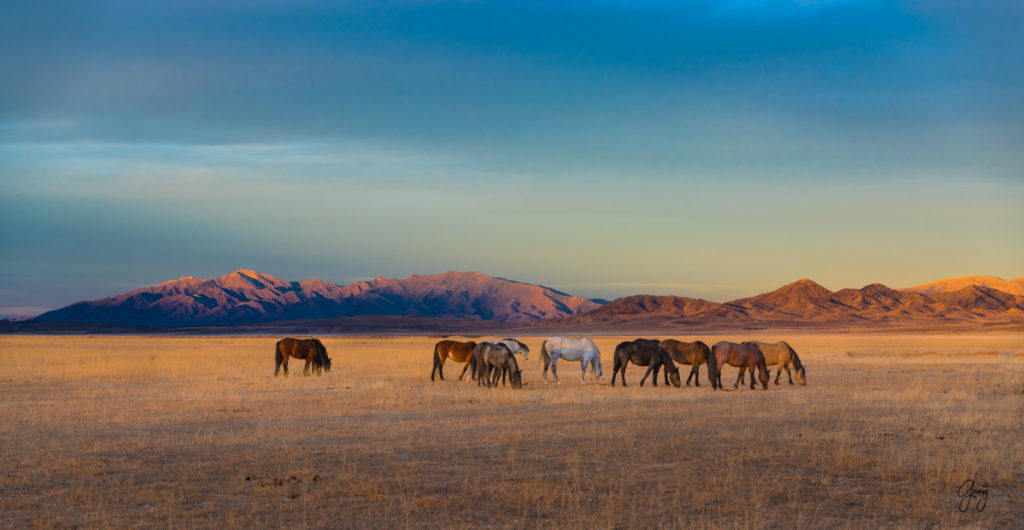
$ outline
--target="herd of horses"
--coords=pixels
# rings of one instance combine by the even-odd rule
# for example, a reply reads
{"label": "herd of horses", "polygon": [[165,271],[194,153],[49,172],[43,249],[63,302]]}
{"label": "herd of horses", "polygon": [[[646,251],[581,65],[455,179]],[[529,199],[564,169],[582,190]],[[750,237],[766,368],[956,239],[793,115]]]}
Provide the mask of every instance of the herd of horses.
{"label": "herd of horses", "polygon": [[[755,387],[754,370],[763,389],[768,389],[769,373],[768,364],[777,366],[776,385],[784,369],[792,385],[794,373],[800,385],[806,385],[806,370],[795,350],[786,342],[770,343],[751,341],[740,343],[722,341],[709,348],[703,341],[687,342],[672,339],[660,340],[640,338],[618,344],[614,354],[614,366],[611,385],[615,386],[617,379],[626,387],[625,372],[629,363],[648,368],[640,381],[641,387],[651,375],[653,386],[657,386],[660,371],[666,384],[681,387],[682,383],[677,363],[692,366],[685,384],[699,386],[699,370],[701,365],[707,365],[708,379],[713,389],[722,388],[721,371],[726,364],[740,368],[734,389],[742,383],[746,372],[750,371],[750,389]],[[495,386],[500,378],[504,386],[504,377],[507,372],[514,388],[522,388],[521,372],[514,356],[522,353],[524,359],[528,359],[529,348],[517,339],[504,339],[500,341],[464,342],[443,339],[435,345],[431,381],[438,375],[444,381],[443,366],[448,359],[465,365],[458,379],[462,381],[467,372],[483,386]],[[603,375],[599,350],[594,342],[587,338],[574,339],[561,337],[550,337],[543,342],[541,349],[543,364],[543,381],[547,382],[549,368],[555,383],[559,381],[557,373],[558,360],[581,363],[580,384],[585,383],[588,367],[596,383]]]}
{"label": "herd of horses", "polygon": [[[677,363],[691,366],[686,385],[699,385],[699,372],[702,365],[707,365],[707,377],[713,389],[723,388],[721,374],[725,364],[740,368],[733,389],[744,383],[744,374],[750,372],[750,388],[755,389],[755,369],[762,389],[768,390],[770,364],[776,366],[775,385],[779,384],[780,375],[784,369],[792,386],[795,373],[799,385],[806,385],[806,370],[795,350],[786,342],[768,343],[755,341],[739,342],[720,341],[710,347],[702,341],[686,342],[673,339],[660,340],[639,338],[617,344],[614,354],[614,366],[611,385],[615,386],[617,378],[626,387],[625,372],[629,363],[648,368],[638,384],[642,387],[649,376],[656,387],[660,371],[666,385],[683,386]],[[462,381],[467,374],[481,386],[492,387],[509,384],[513,388],[522,388],[522,373],[515,356],[522,355],[524,360],[529,358],[529,347],[518,339],[507,338],[502,340],[466,341],[443,340],[435,343],[430,380],[438,376],[444,381],[443,367],[448,360],[464,365],[458,379]],[[584,385],[589,367],[595,384],[603,375],[599,349],[590,338],[550,337],[542,343],[543,379],[547,384],[549,368],[554,381],[558,382],[557,367],[559,360],[581,363],[580,383]],[[283,367],[288,376],[288,358],[305,360],[304,375],[320,374],[331,369],[331,361],[323,344],[317,339],[303,339],[285,338],[277,343],[275,377]]]}

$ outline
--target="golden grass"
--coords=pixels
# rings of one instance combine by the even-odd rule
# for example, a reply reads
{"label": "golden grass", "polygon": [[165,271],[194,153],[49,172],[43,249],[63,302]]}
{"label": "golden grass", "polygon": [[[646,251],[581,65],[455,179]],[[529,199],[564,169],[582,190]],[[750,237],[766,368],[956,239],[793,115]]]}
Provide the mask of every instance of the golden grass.
{"label": "golden grass", "polygon": [[[433,338],[324,338],[335,365],[329,376],[305,378],[295,364],[290,378],[273,378],[273,337],[0,337],[0,440],[3,444],[0,525],[15,527],[237,526],[400,527],[821,527],[1020,527],[1024,522],[1024,335],[869,335],[788,335],[808,367],[808,386],[770,385],[769,391],[730,390],[736,369],[726,368],[727,391],[711,392],[703,370],[701,388],[638,387],[643,368],[629,367],[627,388],[609,387],[615,338],[598,338],[606,375],[601,385],[578,385],[579,364],[560,365],[561,385],[540,383],[539,337],[525,338],[535,355],[523,364],[525,389],[485,389],[455,380],[461,368],[449,363],[445,381],[429,382]],[[984,511],[958,512],[956,490],[967,478],[988,482],[990,499]],[[699,337],[707,342],[755,338],[777,340],[784,337],[731,335]]]}

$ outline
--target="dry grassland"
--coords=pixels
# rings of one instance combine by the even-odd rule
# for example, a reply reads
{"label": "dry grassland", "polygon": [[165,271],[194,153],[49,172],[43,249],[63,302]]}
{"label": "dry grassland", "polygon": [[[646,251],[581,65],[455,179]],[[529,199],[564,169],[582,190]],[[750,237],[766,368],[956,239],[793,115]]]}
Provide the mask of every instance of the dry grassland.
{"label": "dry grassland", "polygon": [[[728,391],[711,391],[703,369],[701,388],[638,387],[643,368],[629,367],[627,388],[609,387],[615,338],[599,338],[605,373],[602,385],[578,385],[578,363],[560,365],[561,385],[540,383],[539,337],[525,338],[534,354],[523,364],[525,389],[485,389],[455,380],[461,367],[447,365],[445,382],[429,382],[433,338],[324,338],[335,367],[326,377],[303,377],[293,364],[291,378],[273,378],[273,337],[0,337],[1,526],[15,527],[293,527],[959,527],[1024,527],[1024,335],[788,335],[807,365],[808,386],[770,385],[769,391],[731,390],[736,368],[724,370]],[[975,499],[966,513],[958,510],[957,488],[967,479],[988,483],[988,501],[980,513]],[[702,340],[756,338],[735,334]]]}

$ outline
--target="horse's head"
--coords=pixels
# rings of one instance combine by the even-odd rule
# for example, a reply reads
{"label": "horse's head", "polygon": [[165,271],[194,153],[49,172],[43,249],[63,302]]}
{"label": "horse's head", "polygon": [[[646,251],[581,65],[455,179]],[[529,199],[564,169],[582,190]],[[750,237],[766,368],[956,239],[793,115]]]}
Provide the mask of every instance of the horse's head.
{"label": "horse's head", "polygon": [[670,383],[677,388],[681,388],[681,380],[678,368],[672,364],[666,364],[665,367],[666,372],[668,375]]}
{"label": "horse's head", "polygon": [[520,350],[523,354],[523,359],[528,361],[529,357],[529,347],[524,343],[517,340],[516,342],[517,342],[520,348]]}
{"label": "horse's head", "polygon": [[796,374],[796,378],[798,382],[801,386],[805,386],[806,384],[805,366],[801,365],[800,367],[795,370]]}

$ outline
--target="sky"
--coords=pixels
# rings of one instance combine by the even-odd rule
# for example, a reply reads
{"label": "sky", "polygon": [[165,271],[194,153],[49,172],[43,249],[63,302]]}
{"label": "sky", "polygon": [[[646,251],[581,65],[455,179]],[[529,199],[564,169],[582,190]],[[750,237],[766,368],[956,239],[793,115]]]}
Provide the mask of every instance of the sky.
{"label": "sky", "polygon": [[291,1],[145,1],[4,2],[0,9],[0,316],[28,315],[185,276],[216,277],[244,267],[290,280],[317,278],[335,282],[470,270],[606,300],[638,293],[682,295],[724,301],[765,292],[805,277],[834,290],[879,282],[897,288],[965,275],[1024,277],[1024,3],[1013,1],[728,0],[567,2]]}

